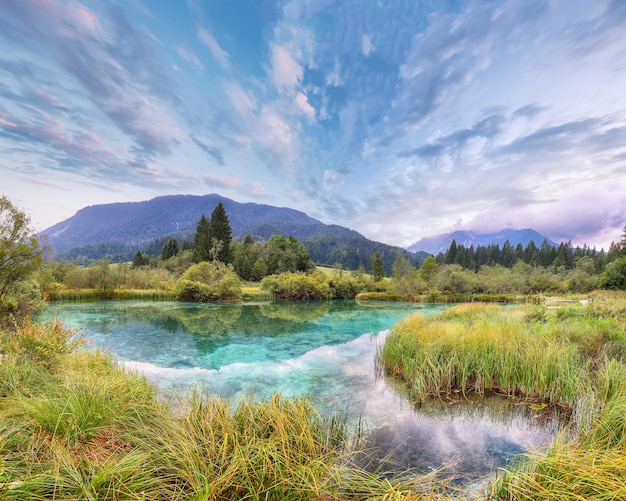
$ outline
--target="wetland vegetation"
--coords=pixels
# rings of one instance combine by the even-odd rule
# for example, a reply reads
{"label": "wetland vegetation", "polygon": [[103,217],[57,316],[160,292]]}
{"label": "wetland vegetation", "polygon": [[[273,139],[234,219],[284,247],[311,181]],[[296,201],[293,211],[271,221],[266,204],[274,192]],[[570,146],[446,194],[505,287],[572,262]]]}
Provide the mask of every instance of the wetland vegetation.
{"label": "wetland vegetation", "polygon": [[[267,281],[263,295],[309,297],[349,297],[361,291],[389,298],[421,300],[427,295],[502,294],[522,300],[531,293],[533,300],[521,305],[497,306],[474,302],[452,307],[432,316],[415,315],[396,325],[379,352],[379,367],[403,387],[408,399],[419,406],[436,399],[449,403],[492,392],[525,406],[537,416],[558,408],[569,422],[548,450],[529,453],[500,472],[497,479],[477,492],[453,490],[451,479],[436,474],[388,476],[362,466],[369,451],[354,448],[354,431],[345,416],[320,413],[308,399],[275,395],[266,399],[240,398],[236,403],[197,391],[178,405],[162,400],[146,378],[124,368],[107,352],[83,350],[81,334],[55,319],[35,323],[30,316],[45,305],[40,294],[94,294],[92,298],[110,298],[112,294],[143,294],[163,300],[190,290],[194,300],[216,299],[214,278],[226,279],[229,291],[244,290],[233,264],[195,264],[191,248],[156,262],[129,264],[104,261],[85,267],[43,259],[45,254],[28,228],[28,218],[2,196],[0,208],[3,217],[0,252],[0,498],[20,500],[65,499],[165,499],[315,499],[444,499],[469,496],[492,500],[571,499],[626,499],[626,294],[618,289],[626,289],[626,238],[607,254],[584,251],[578,257],[564,245],[562,259],[547,264],[526,262],[523,256],[509,267],[497,263],[476,269],[456,261],[427,259],[418,270],[399,261],[390,279],[357,272],[286,270]],[[536,298],[574,292],[582,294],[554,306]],[[220,250],[219,241],[211,240],[215,256]],[[300,249],[296,241],[284,247]]]}

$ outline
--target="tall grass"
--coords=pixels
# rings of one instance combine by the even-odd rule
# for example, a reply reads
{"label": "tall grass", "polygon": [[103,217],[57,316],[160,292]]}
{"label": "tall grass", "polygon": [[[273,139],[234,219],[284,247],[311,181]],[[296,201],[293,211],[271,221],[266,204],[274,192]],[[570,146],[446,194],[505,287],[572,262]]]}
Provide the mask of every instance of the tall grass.
{"label": "tall grass", "polygon": [[[284,399],[277,395],[265,403],[246,398],[234,403],[195,394],[182,409],[173,410],[156,398],[154,390],[144,378],[125,372],[105,353],[78,350],[74,332],[54,321],[40,325],[27,325],[15,333],[0,333],[0,499],[27,501],[48,499],[95,500],[222,500],[241,499],[258,500],[411,499],[420,480],[413,479],[411,483],[384,479],[360,469],[351,460],[347,448],[348,430],[343,417],[319,415],[308,400],[302,399]],[[427,478],[423,483],[427,492],[434,494]],[[33,343],[34,332],[39,333],[40,343]]]}
{"label": "tall grass", "polygon": [[449,396],[455,393],[475,392],[482,394],[488,390],[551,402],[557,402],[573,406],[582,386],[587,381],[584,363],[576,348],[571,344],[539,335],[519,320],[519,310],[501,309],[495,305],[465,304],[455,306],[438,315],[426,318],[418,315],[401,322],[393,329],[379,355],[385,370],[407,381],[412,398],[419,401],[432,396]]}
{"label": "tall grass", "polygon": [[584,303],[566,302],[553,309],[535,307],[495,309],[486,305],[458,305],[434,317],[413,316],[395,327],[379,355],[379,363],[390,373],[406,381],[414,398],[419,401],[433,395],[441,397],[472,392],[479,394],[489,388],[505,393],[567,405],[573,409],[572,423],[564,429],[560,437],[545,454],[530,454],[501,475],[486,495],[488,499],[517,500],[626,499],[626,295],[597,293]]}
{"label": "tall grass", "polygon": [[68,290],[48,291],[45,297],[50,301],[86,301],[109,300],[140,300],[163,301],[169,301],[173,300],[177,297],[174,292],[166,290],[148,289],[113,289],[109,290],[93,289]]}

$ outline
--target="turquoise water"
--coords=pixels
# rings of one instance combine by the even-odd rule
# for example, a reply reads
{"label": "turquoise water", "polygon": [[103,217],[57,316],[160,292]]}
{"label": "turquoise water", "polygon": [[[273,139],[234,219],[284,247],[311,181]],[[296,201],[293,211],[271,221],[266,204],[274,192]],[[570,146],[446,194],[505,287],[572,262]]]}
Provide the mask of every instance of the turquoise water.
{"label": "turquoise water", "polygon": [[418,408],[410,404],[402,387],[375,373],[374,355],[391,327],[400,320],[417,312],[427,315],[444,307],[402,303],[312,302],[284,303],[206,304],[127,301],[123,302],[52,303],[43,316],[62,318],[69,326],[82,328],[91,348],[109,351],[128,369],[142,373],[154,384],[163,399],[183,394],[198,384],[212,393],[229,399],[248,394],[264,399],[276,391],[286,396],[307,396],[323,411],[344,413],[356,420],[361,419],[366,429],[365,443],[375,451],[372,467],[380,466],[377,459],[391,452],[400,469],[411,468],[418,472],[428,472],[454,461],[453,473],[463,481],[471,481],[491,472],[522,452],[547,446],[553,438],[556,424],[538,424],[528,412],[499,398],[448,405],[433,401]]}

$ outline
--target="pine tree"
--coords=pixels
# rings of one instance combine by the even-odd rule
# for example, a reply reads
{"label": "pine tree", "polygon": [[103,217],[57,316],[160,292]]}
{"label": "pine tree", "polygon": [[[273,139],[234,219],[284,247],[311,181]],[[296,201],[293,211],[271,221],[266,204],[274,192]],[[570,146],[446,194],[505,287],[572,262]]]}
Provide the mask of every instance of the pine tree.
{"label": "pine tree", "polygon": [[371,273],[374,280],[376,282],[380,281],[385,275],[384,264],[382,260],[381,256],[379,252],[374,252],[371,259]]}
{"label": "pine tree", "polygon": [[[150,257],[138,250],[135,255],[132,264],[132,268],[136,268],[149,265],[150,261]],[[108,264],[108,260],[106,260],[107,262]]]}
{"label": "pine tree", "polygon": [[194,261],[197,263],[204,261],[209,261],[211,258],[210,249],[211,251],[211,233],[209,221],[203,213],[200,219],[197,226],[194,238]]}
{"label": "pine tree", "polygon": [[161,259],[165,261],[174,256],[178,254],[179,250],[178,241],[174,238],[168,238],[163,246],[161,254]]}
{"label": "pine tree", "polygon": [[216,206],[212,213],[209,221],[211,246],[212,250],[212,257],[217,260],[227,264],[231,262],[230,248],[232,237],[232,232],[230,224],[222,203],[220,201]]}

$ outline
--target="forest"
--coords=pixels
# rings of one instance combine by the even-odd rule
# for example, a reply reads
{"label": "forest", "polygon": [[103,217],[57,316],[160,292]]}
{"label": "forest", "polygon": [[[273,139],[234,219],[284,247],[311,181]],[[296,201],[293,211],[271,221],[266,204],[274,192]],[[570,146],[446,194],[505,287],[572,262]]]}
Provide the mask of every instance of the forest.
{"label": "forest", "polygon": [[[193,239],[180,241],[171,237],[164,240],[158,257],[137,251],[132,262],[112,263],[106,258],[84,266],[72,260],[45,259],[36,276],[37,283],[49,299],[94,298],[130,298],[177,299],[187,301],[239,300],[243,298],[324,299],[348,299],[361,298],[410,301],[423,300],[437,301],[460,300],[472,295],[492,295],[494,300],[511,300],[514,295],[584,293],[599,289],[624,289],[626,285],[626,227],[622,241],[612,244],[607,252],[587,247],[573,247],[570,242],[554,247],[545,241],[538,245],[532,240],[526,246],[509,244],[467,247],[452,241],[447,251],[417,263],[404,251],[389,255],[389,247],[373,249],[369,256],[353,256],[356,268],[348,269],[339,263],[324,267],[316,266],[309,248],[292,236],[274,235],[268,239],[255,241],[248,235],[240,241],[233,239],[228,217],[220,202],[208,218],[203,215],[198,222]],[[203,272],[197,272],[202,262]]]}

